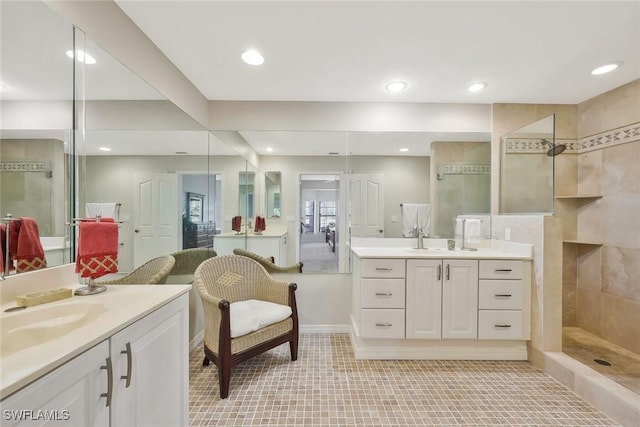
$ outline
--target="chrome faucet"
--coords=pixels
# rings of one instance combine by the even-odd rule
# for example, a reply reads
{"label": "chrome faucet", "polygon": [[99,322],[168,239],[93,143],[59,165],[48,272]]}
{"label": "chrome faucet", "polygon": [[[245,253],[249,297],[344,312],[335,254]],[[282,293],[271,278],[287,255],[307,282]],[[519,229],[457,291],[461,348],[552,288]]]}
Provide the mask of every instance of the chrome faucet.
{"label": "chrome faucet", "polygon": [[423,239],[424,241],[425,234],[423,231],[419,231],[418,233],[417,242],[417,249],[424,249],[424,244]]}

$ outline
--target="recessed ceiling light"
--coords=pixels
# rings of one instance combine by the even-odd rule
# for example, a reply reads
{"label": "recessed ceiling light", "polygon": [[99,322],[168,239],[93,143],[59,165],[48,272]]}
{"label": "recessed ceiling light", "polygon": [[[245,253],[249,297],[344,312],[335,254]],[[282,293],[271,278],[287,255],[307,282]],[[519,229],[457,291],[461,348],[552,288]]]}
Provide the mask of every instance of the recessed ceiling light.
{"label": "recessed ceiling light", "polygon": [[400,92],[404,90],[408,87],[408,83],[406,81],[396,80],[397,81],[392,81],[388,82],[385,86],[385,90],[388,92],[392,93],[396,93]]}
{"label": "recessed ceiling light", "polygon": [[479,83],[475,83],[469,86],[467,90],[470,92],[478,92],[483,90],[488,87],[488,83],[484,82],[477,82]]}
{"label": "recessed ceiling light", "polygon": [[268,152],[272,152],[273,150],[273,148],[271,147],[267,147],[266,150]]}
{"label": "recessed ceiling light", "polygon": [[599,75],[608,73],[617,69],[621,64],[622,66],[622,62],[615,62],[613,63],[607,64],[596,68],[590,72],[593,75]]}
{"label": "recessed ceiling light", "polygon": [[[92,56],[90,54],[86,53],[82,50],[78,50],[78,61],[82,63],[84,63],[88,65],[91,65],[96,63],[96,59]],[[66,55],[70,58],[74,59],[74,53],[72,50],[68,50],[67,52],[66,50]]]}
{"label": "recessed ceiling light", "polygon": [[261,65],[264,61],[264,57],[258,52],[254,50],[249,50],[242,53],[241,57],[244,62],[250,65]]}
{"label": "recessed ceiling light", "polygon": [[99,150],[102,151],[107,152],[111,151],[111,148],[105,147],[99,147]]}
{"label": "recessed ceiling light", "polygon": [[399,151],[402,152],[407,152],[410,150],[407,148],[400,148]]}

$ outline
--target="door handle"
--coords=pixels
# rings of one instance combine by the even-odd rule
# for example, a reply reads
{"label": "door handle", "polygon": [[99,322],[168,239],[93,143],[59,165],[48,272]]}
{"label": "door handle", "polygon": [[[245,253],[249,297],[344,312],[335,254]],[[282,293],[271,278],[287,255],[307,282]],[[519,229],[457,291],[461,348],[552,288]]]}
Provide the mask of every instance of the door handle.
{"label": "door handle", "polygon": [[446,280],[450,280],[450,266],[451,265],[447,264],[446,269]]}
{"label": "door handle", "polygon": [[135,234],[136,233],[139,233],[140,230],[138,229],[134,229]]}
{"label": "door handle", "polygon": [[437,267],[437,280],[440,281],[442,277],[442,266],[440,263]]}

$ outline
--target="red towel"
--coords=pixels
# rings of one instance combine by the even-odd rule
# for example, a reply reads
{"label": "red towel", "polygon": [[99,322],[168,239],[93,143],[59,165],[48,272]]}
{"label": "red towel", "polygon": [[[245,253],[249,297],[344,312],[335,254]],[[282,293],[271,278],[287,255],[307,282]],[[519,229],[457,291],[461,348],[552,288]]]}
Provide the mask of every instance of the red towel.
{"label": "red towel", "polygon": [[265,219],[264,218],[260,216],[256,216],[255,219],[254,233],[255,231],[256,233],[264,231],[266,227]]}
{"label": "red towel", "polygon": [[44,251],[40,240],[39,231],[37,223],[34,219],[26,217],[21,217],[19,221],[14,221],[10,228],[10,246],[15,248],[15,253],[12,249],[12,259],[16,260],[16,272],[18,273],[41,269],[47,267]]}
{"label": "red towel", "polygon": [[0,272],[4,272],[4,266],[6,250],[6,228],[4,224],[0,223]]}
{"label": "red towel", "polygon": [[241,230],[241,223],[242,217],[240,216],[234,216],[232,219],[232,230],[238,232],[242,231]]}
{"label": "red towel", "polygon": [[79,225],[78,246],[78,252],[76,262],[76,273],[80,273],[81,277],[87,277],[95,279],[104,275],[118,272],[118,262],[117,258],[118,248],[118,227],[116,223],[105,218],[99,222],[93,221],[81,221]]}

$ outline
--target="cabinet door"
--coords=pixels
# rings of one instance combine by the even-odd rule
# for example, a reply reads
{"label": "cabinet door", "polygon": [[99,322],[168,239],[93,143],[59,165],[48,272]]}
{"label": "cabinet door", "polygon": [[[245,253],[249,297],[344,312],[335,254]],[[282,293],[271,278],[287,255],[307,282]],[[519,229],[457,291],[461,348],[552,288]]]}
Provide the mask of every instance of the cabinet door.
{"label": "cabinet door", "polygon": [[188,422],[188,294],[183,295],[124,329],[111,338],[111,356],[114,363],[114,400],[111,411],[112,427],[145,426],[186,426]]}
{"label": "cabinet door", "polygon": [[444,276],[442,290],[442,338],[452,339],[477,339],[478,293],[478,260],[458,260],[444,259],[443,264]]}
{"label": "cabinet door", "polygon": [[106,405],[106,398],[101,395],[107,392],[107,379],[106,360],[109,356],[109,342],[104,341],[2,401],[3,417],[2,426],[46,426],[51,425],[109,427],[109,409]]}
{"label": "cabinet door", "polygon": [[442,281],[443,269],[442,260],[417,260],[409,259],[407,263],[406,306],[406,338],[433,339],[441,338]]}

